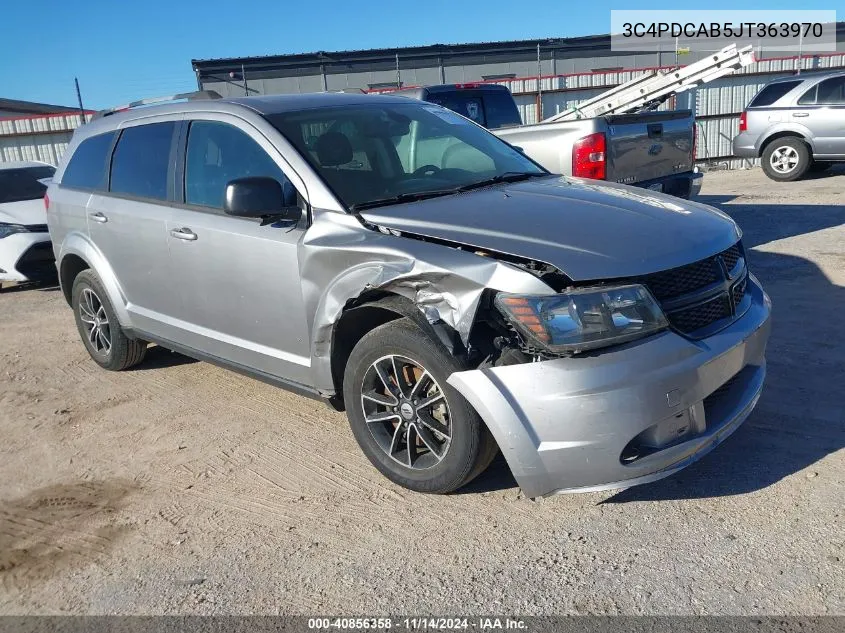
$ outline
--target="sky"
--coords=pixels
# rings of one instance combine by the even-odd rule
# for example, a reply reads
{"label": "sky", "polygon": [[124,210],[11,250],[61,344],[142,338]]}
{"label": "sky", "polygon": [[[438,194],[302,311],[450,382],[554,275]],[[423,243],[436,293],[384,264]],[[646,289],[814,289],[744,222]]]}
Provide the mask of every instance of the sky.
{"label": "sky", "polygon": [[[637,1],[495,0],[309,0],[77,0],[42,0],[31,3],[24,0],[6,0],[0,12],[0,97],[75,106],[74,76],[79,78],[85,108],[98,109],[145,97],[158,96],[197,89],[190,60],[199,59],[453,43],[578,36],[609,33],[611,9],[659,9],[704,8],[698,5],[661,0]],[[794,0],[743,0],[740,8],[766,10],[795,8]],[[834,9],[840,0],[804,0],[802,9]],[[706,9],[739,9],[736,0],[707,0]]]}

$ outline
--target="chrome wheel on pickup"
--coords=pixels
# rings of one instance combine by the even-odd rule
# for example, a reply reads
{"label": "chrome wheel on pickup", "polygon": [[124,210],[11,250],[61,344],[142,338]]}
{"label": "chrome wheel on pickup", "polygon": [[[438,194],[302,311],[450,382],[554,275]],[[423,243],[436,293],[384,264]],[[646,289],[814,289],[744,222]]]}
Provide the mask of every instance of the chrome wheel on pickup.
{"label": "chrome wheel on pickup", "polygon": [[451,355],[440,342],[429,336],[408,319],[399,319],[375,328],[360,339],[351,352],[344,371],[343,387],[344,403],[354,436],[370,462],[387,477],[401,486],[421,492],[446,493],[461,487],[485,470],[497,452],[496,443],[477,413],[461,395],[447,384],[448,377],[454,372],[465,369],[458,358]]}

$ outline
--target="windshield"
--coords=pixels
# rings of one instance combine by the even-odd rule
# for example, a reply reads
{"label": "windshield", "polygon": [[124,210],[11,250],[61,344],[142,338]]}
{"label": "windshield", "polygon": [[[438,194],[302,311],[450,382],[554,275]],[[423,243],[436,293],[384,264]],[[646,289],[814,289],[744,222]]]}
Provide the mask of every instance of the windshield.
{"label": "windshield", "polygon": [[335,108],[321,108],[267,116],[270,121],[304,156],[343,203],[351,209],[448,194],[483,183],[546,175],[546,171],[502,140],[450,111],[433,104],[410,102],[406,104],[359,104]]}
{"label": "windshield", "polygon": [[0,203],[7,203],[44,198],[47,187],[38,180],[54,176],[55,168],[51,166],[45,165],[32,167],[5,169],[0,169]]}

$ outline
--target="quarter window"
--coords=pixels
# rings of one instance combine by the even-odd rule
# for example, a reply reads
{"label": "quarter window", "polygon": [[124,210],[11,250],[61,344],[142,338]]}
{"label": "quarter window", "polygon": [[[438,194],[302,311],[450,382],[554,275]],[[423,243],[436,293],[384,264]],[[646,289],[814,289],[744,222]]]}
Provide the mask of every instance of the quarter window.
{"label": "quarter window", "polygon": [[113,156],[111,169],[110,192],[158,200],[167,200],[168,166],[172,140],[176,124],[172,122],[164,122],[137,126],[124,129],[119,139]]}
{"label": "quarter window", "polygon": [[274,178],[283,186],[286,180],[282,171],[262,147],[245,133],[230,124],[208,121],[195,121],[190,124],[187,145],[185,172],[185,202],[190,204],[222,209],[227,183],[238,178],[260,176]]}
{"label": "quarter window", "polygon": [[795,81],[786,81],[769,84],[758,93],[751,102],[748,107],[761,107],[773,105],[778,100],[800,84],[802,82],[797,80]]}
{"label": "quarter window", "polygon": [[69,162],[62,176],[61,183],[64,186],[83,189],[105,189],[107,184],[107,160],[116,132],[112,132],[90,137],[82,141],[70,158]]}
{"label": "quarter window", "polygon": [[797,101],[797,105],[812,105],[816,103],[816,96],[818,85],[816,85],[802,95]]}

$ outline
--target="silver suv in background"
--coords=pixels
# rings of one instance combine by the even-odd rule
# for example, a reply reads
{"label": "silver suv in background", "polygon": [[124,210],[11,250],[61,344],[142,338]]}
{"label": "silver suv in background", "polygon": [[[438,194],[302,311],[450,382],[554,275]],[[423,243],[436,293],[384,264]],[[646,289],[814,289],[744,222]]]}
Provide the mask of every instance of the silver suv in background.
{"label": "silver suv in background", "polygon": [[[452,492],[483,471],[500,449],[526,495],[630,486],[667,476],[698,459],[736,429],[755,406],[763,385],[770,300],[747,267],[739,228],[729,217],[712,208],[659,193],[613,184],[555,176],[480,126],[440,106],[399,97],[338,94],[319,94],[194,101],[114,112],[78,129],[48,191],[48,216],[62,287],[89,355],[106,370],[125,370],[143,361],[149,341],[345,408],[353,435],[372,464],[394,482],[419,492]],[[447,165],[439,161],[437,151],[451,154]]]}
{"label": "silver suv in background", "polygon": [[739,133],[733,140],[733,152],[737,157],[762,159],[762,167],[767,176],[776,181],[791,181],[799,179],[809,171],[822,171],[838,161],[845,161],[845,71],[833,74],[804,75],[781,79],[769,83],[754,97],[740,117]]}

